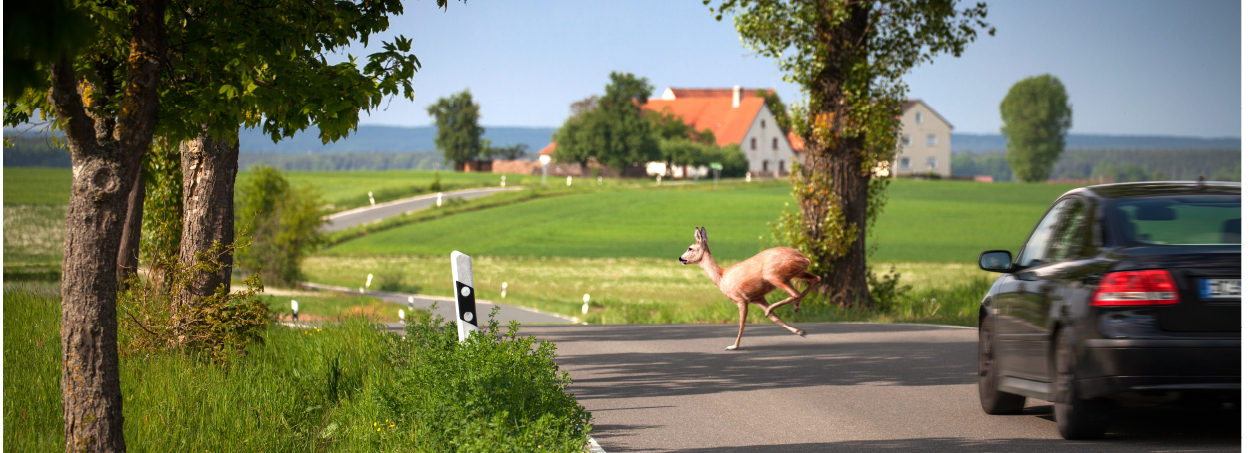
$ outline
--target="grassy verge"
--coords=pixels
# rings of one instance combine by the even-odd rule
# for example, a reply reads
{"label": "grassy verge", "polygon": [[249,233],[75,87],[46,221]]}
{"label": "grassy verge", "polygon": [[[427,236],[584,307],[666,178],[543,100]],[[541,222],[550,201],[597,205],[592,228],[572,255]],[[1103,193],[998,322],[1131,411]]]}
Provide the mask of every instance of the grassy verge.
{"label": "grassy verge", "polygon": [[[398,309],[408,309],[404,305],[388,303],[376,298],[367,296],[356,296],[333,293],[319,293],[315,296],[306,295],[294,296],[282,296],[264,295],[258,296],[281,321],[291,321],[290,301],[295,300],[299,303],[300,321],[341,322],[350,319],[361,318],[370,322],[399,322]],[[408,313],[407,316],[416,317],[418,313]]]}
{"label": "grassy verge", "polygon": [[[737,308],[717,290],[698,267],[680,265],[677,261],[648,258],[614,258],[508,257],[474,256],[474,278],[479,299],[497,301],[575,317],[591,323],[737,323]],[[799,313],[784,309],[777,314],[787,322],[850,321],[937,323],[957,325],[976,325],[976,307],[988,288],[991,276],[971,264],[949,263],[906,262],[894,263],[903,283],[915,288],[892,305],[870,312],[849,311],[807,302]],[[424,294],[450,297],[450,264],[447,256],[308,257],[302,267],[312,281],[348,287],[362,286],[368,274],[374,274],[376,282],[382,281]],[[749,321],[768,323],[759,310],[751,308]],[[591,294],[590,310],[585,315],[581,312],[583,294]],[[875,269],[878,273],[888,270],[890,264],[880,262]],[[507,296],[502,295],[503,282],[508,283]],[[781,292],[772,294],[773,301],[780,300]],[[732,265],[731,261],[721,261],[722,266]]]}
{"label": "grassy verge", "polygon": [[[212,363],[181,353],[123,356],[120,367],[127,446],[134,451],[496,451],[501,446],[556,446],[555,451],[579,451],[588,434],[584,410],[563,391],[568,382],[551,363],[551,347],[500,338],[480,340],[466,347],[452,339],[455,328],[438,327],[409,332],[407,339],[380,332],[374,325],[358,319],[317,329],[292,329],[273,325],[265,333],[265,343],[251,346],[246,356],[225,364]],[[59,300],[50,284],[4,286],[4,443],[6,451],[39,452],[64,451],[60,393]],[[446,370],[434,367],[439,357],[459,360],[455,381],[444,379]],[[442,386],[415,388],[400,383],[425,381]],[[524,391],[524,400],[508,392]]]}

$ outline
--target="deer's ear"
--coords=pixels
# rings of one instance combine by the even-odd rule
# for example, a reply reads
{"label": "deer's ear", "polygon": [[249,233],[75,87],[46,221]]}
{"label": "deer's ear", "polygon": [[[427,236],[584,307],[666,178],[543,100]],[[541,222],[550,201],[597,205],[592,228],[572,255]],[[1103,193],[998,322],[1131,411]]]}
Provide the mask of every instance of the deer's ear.
{"label": "deer's ear", "polygon": [[701,230],[697,227],[695,229],[695,233],[694,237],[696,242],[701,242],[702,240],[702,234]]}
{"label": "deer's ear", "polygon": [[701,241],[703,242],[707,242],[707,235],[705,227],[701,227],[700,230]]}

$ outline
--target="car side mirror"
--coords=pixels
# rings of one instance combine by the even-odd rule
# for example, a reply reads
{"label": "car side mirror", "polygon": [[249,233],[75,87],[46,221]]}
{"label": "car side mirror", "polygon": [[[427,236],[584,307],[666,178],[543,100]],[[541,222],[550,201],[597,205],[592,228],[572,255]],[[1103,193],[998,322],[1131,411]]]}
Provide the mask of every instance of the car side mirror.
{"label": "car side mirror", "polygon": [[982,270],[1001,273],[1010,273],[1014,268],[1012,257],[1010,251],[1000,250],[989,250],[981,253],[979,259],[979,265]]}

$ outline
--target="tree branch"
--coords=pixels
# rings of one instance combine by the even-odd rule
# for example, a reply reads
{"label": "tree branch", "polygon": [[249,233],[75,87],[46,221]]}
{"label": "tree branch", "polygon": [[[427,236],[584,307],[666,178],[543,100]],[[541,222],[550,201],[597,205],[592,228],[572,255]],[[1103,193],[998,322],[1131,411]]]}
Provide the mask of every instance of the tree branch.
{"label": "tree branch", "polygon": [[77,77],[73,69],[69,56],[65,54],[59,62],[53,64],[51,68],[52,85],[49,96],[49,102],[53,107],[57,117],[62,119],[62,126],[69,141],[71,154],[80,157],[94,155],[99,149],[98,143],[95,137],[95,121],[87,114],[80,94],[77,89]]}

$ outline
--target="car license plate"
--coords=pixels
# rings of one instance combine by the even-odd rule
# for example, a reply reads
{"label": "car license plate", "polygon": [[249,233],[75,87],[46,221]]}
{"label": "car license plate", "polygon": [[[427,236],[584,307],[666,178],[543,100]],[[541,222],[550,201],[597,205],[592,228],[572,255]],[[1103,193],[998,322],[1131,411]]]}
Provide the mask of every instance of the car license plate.
{"label": "car license plate", "polygon": [[1241,298],[1241,279],[1202,279],[1200,286],[1200,298],[1207,298],[1220,299],[1229,298]]}

